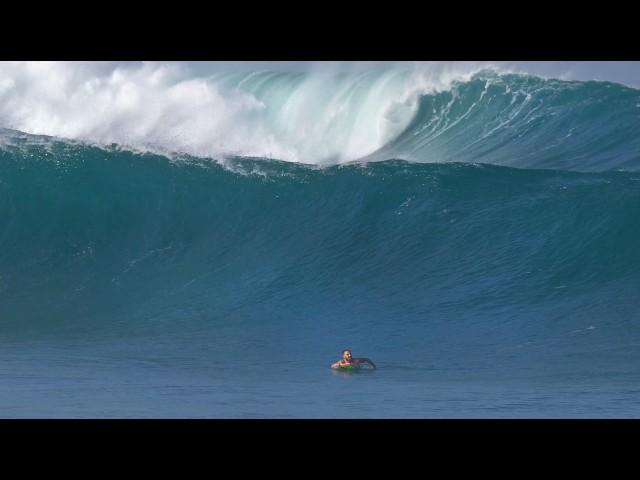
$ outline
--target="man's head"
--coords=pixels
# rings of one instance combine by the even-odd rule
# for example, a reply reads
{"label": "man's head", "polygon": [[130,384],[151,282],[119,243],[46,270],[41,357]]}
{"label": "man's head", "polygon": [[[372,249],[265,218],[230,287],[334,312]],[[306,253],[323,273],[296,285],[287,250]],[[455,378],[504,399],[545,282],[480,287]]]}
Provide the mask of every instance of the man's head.
{"label": "man's head", "polygon": [[350,350],[346,349],[344,351],[343,349],[342,356],[343,360],[349,361],[352,359],[352,355]]}

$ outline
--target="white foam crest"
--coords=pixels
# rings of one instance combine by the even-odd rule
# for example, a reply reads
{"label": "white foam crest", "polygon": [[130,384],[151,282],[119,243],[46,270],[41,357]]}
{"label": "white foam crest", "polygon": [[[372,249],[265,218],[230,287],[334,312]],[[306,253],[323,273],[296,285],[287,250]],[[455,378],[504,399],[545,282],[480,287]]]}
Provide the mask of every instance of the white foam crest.
{"label": "white foam crest", "polygon": [[32,134],[59,137],[106,145],[117,144],[143,150],[174,151],[201,157],[242,156],[275,158],[290,161],[319,164],[344,162],[361,158],[374,152],[403,131],[414,115],[420,95],[449,88],[454,80],[465,80],[491,65],[483,62],[418,63],[380,70],[371,69],[343,74],[316,63],[303,74],[245,72],[238,74],[233,89],[223,83],[224,75],[211,77],[195,76],[184,64],[147,62],[127,64],[80,62],[0,62],[0,126]]}

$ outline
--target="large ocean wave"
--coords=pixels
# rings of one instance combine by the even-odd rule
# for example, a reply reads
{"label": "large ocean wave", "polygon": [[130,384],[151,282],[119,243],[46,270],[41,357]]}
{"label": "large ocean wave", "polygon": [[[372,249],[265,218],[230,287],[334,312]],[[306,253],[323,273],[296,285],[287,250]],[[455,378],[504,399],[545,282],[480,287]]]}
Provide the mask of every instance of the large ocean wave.
{"label": "large ocean wave", "polygon": [[223,165],[195,158],[169,159],[162,156],[32,139],[32,143],[5,147],[0,153],[0,318],[3,336],[69,333],[131,335],[161,332],[262,328],[290,332],[353,328],[379,343],[399,329],[431,343],[455,333],[457,346],[492,334],[494,341],[515,342],[522,338],[610,325],[609,334],[628,342],[636,332],[624,328],[637,311],[640,258],[637,242],[640,232],[640,175],[630,172],[583,173],[458,163],[420,164],[397,160],[322,168],[260,159],[235,159]]}
{"label": "large ocean wave", "polygon": [[[93,108],[94,121],[60,114],[60,123],[45,123],[64,139],[4,129],[0,149],[0,320],[4,337],[51,334],[127,335],[236,329],[239,334],[257,329],[266,341],[297,333],[299,341],[337,330],[383,348],[411,350],[416,359],[427,345],[433,353],[455,335],[451,354],[487,339],[486,345],[555,345],[558,338],[586,350],[636,342],[637,330],[628,327],[638,309],[640,184],[639,163],[640,101],[637,90],[606,82],[568,82],[486,71],[423,88],[396,71],[342,75],[324,83],[311,74],[263,73],[219,74],[198,85],[204,98],[216,89],[211,101],[236,99],[242,115],[217,120],[222,130],[198,123],[209,112],[194,101],[195,117],[159,115],[145,123],[138,115],[164,107],[143,102],[129,104],[131,116]],[[18,109],[10,117],[6,95],[0,99],[3,118],[24,119],[4,126],[34,131],[34,110]],[[242,156],[215,144],[236,126],[240,132],[233,142],[247,141]],[[173,125],[185,130],[179,142],[162,144]],[[606,333],[598,345],[583,343],[590,328]],[[61,127],[74,117],[76,132]],[[184,84],[174,94],[181,103]]]}

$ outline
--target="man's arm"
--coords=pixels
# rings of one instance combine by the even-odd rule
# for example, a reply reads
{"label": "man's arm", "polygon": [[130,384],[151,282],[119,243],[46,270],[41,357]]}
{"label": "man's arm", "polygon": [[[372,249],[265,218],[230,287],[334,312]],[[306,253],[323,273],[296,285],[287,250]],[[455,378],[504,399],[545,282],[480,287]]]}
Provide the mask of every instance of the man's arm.
{"label": "man's arm", "polygon": [[339,361],[335,362],[335,363],[331,365],[331,368],[335,369],[339,368],[340,364],[340,361]]}

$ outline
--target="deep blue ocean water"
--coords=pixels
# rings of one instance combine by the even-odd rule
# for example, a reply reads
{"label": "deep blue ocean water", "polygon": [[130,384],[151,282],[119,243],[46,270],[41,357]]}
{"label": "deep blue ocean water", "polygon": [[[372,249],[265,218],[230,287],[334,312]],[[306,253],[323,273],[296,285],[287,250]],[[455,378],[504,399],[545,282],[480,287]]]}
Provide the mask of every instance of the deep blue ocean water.
{"label": "deep blue ocean water", "polygon": [[[0,156],[0,418],[479,418],[640,417],[640,219],[640,95],[637,90],[602,82],[564,82],[506,75],[489,82],[481,76],[446,92],[424,96],[414,118],[405,131],[363,161],[323,166],[254,158],[211,159],[143,153],[6,131]],[[344,347],[375,361],[379,370],[348,374],[329,369]]]}

